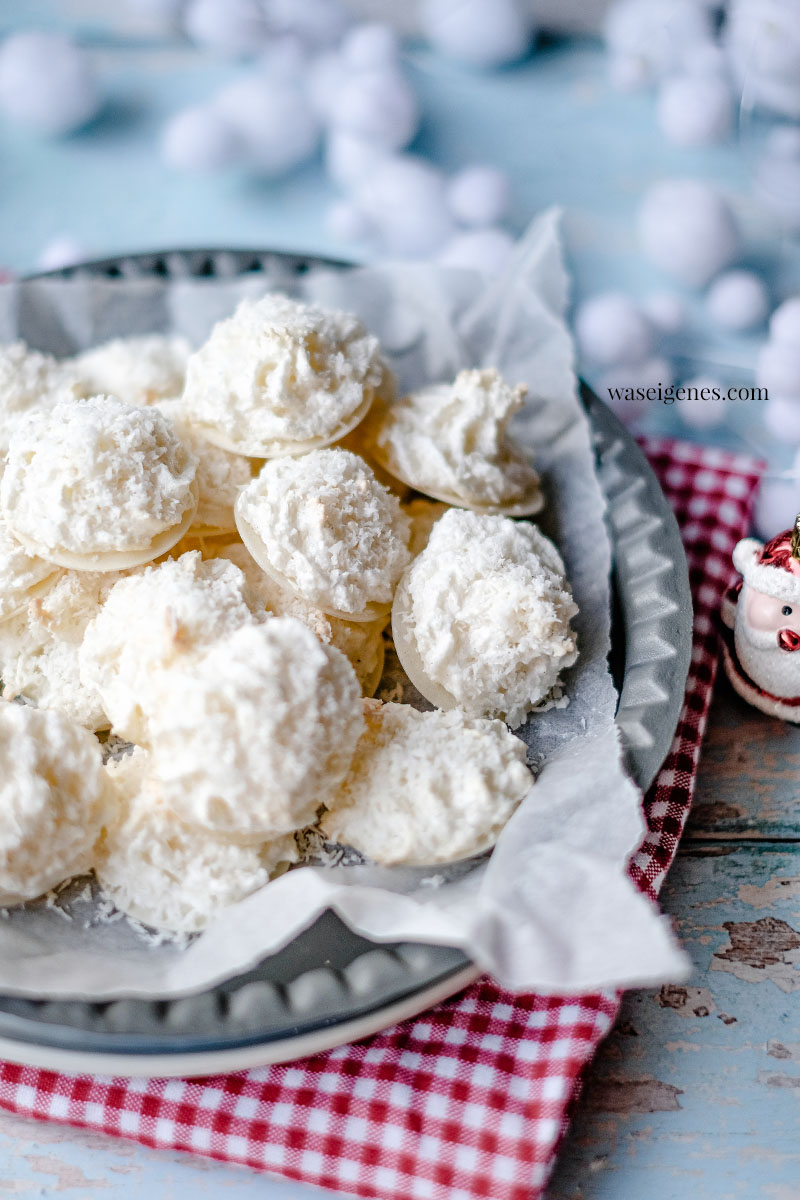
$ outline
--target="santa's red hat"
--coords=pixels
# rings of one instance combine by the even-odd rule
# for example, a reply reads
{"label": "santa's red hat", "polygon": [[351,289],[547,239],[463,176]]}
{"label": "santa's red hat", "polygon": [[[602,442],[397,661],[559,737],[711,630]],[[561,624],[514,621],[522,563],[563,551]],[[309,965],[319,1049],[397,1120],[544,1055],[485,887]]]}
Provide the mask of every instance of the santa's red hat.
{"label": "santa's red hat", "polygon": [[796,524],[795,529],[784,530],[765,544],[751,538],[741,540],[736,546],[733,553],[733,562],[747,585],[770,596],[800,604],[800,558],[797,554],[799,538]]}

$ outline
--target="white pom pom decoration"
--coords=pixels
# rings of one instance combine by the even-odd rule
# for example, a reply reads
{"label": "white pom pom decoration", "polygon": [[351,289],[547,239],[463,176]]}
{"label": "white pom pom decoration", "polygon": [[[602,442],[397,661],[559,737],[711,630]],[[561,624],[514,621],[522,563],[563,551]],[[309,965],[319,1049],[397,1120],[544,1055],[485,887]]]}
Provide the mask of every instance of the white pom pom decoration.
{"label": "white pom pom decoration", "polygon": [[761,349],[757,360],[756,381],[758,386],[766,388],[771,395],[800,399],[800,342],[768,341]]}
{"label": "white pom pom decoration", "polygon": [[337,51],[326,50],[313,57],[308,64],[305,81],[308,99],[313,110],[324,124],[330,120],[330,114],[345,77],[345,67],[341,56]]}
{"label": "white pom pom decoration", "polygon": [[757,534],[765,540],[771,538],[778,531],[791,527],[800,508],[800,462],[797,457],[792,467],[784,477],[767,475],[763,477],[755,499],[754,514],[754,523]]}
{"label": "white pom pom decoration", "polygon": [[262,49],[266,42],[267,28],[262,9],[257,0],[189,0],[183,17],[186,34],[197,44],[225,57],[238,58],[252,57]]}
{"label": "white pom pom decoration", "polygon": [[641,305],[642,310],[658,331],[665,335],[670,336],[678,333],[685,327],[688,318],[686,302],[674,292],[660,291],[651,294],[645,298]]}
{"label": "white pom pom decoration", "polygon": [[251,76],[235,82],[218,95],[214,102],[216,112],[235,129],[241,141],[248,165],[267,175],[279,175],[309,158],[316,150],[320,134],[319,123],[302,91],[287,81]]}
{"label": "white pom pom decoration", "polygon": [[89,257],[85,248],[77,239],[67,234],[62,234],[51,239],[42,250],[37,260],[37,268],[42,271],[51,271],[73,266]]}
{"label": "white pom pom decoration", "polygon": [[[725,421],[727,413],[727,400],[713,398],[715,388],[722,396],[726,395],[726,389],[713,377],[699,376],[688,381],[681,386],[696,390],[697,398],[693,399],[686,396],[681,400],[676,400],[674,406],[683,424],[695,430],[704,430],[717,427]],[[704,390],[707,398],[703,398]]]}
{"label": "white pom pom decoration", "polygon": [[272,79],[290,83],[310,90],[310,79],[312,58],[302,41],[296,35],[286,34],[271,39],[259,57],[257,67]]}
{"label": "white pom pom decoration", "polygon": [[769,326],[769,333],[771,341],[779,343],[800,344],[800,294],[789,298],[776,308],[770,319]]}
{"label": "white pom pom decoration", "polygon": [[376,231],[386,251],[391,255],[414,258],[432,254],[448,241],[453,232],[453,222],[446,202],[444,176],[431,164],[412,155],[398,155],[379,160],[354,189],[355,203]]}
{"label": "white pom pom decoration", "polygon": [[740,244],[738,229],[729,205],[722,195],[708,183],[690,179],[672,179],[653,185],[646,194],[638,213],[638,228],[641,247],[651,262],[685,285],[697,288],[703,287],[736,257]]}
{"label": "white pom pom decoration", "polygon": [[324,154],[327,173],[333,182],[346,191],[356,188],[376,170],[379,163],[393,157],[380,143],[334,128],[327,135]]}
{"label": "white pom pom decoration", "polygon": [[400,150],[408,144],[416,132],[419,122],[419,109],[416,95],[407,81],[398,70],[384,67],[351,73],[346,72],[336,95],[333,99],[330,117],[331,123],[337,128],[358,136],[373,140],[389,150]]}
{"label": "white pom pom decoration", "polygon": [[726,41],[736,73],[752,99],[760,105],[792,118],[800,118],[800,5],[797,0],[730,0],[725,27]]}
{"label": "white pom pom decoration", "polygon": [[223,115],[210,106],[199,106],[186,109],[176,114],[167,123],[162,134],[161,151],[164,162],[173,169],[197,172],[212,172],[228,167],[240,160],[243,154],[242,140],[236,130]]}
{"label": "white pom pom decoration", "polygon": [[422,34],[441,55],[469,66],[483,68],[494,68],[520,60],[529,52],[534,36],[534,25],[530,6],[519,0],[421,0],[419,18]]}
{"label": "white pom pom decoration", "polygon": [[78,129],[95,116],[100,106],[100,100],[92,68],[86,53],[65,35],[34,32],[24,32],[9,36],[0,46],[0,111],[11,120],[20,122],[38,133],[50,136],[62,135]]}
{"label": "white pom pom decoration", "polygon": [[713,28],[710,16],[702,6],[689,0],[617,0],[608,10],[603,31],[612,62],[636,63],[643,82],[655,80],[679,68],[689,47],[706,43],[712,39]]}
{"label": "white pom pom decoration", "polygon": [[660,128],[673,144],[685,147],[699,147],[722,141],[731,131],[734,110],[732,93],[726,79],[711,75],[705,77],[688,75],[669,79],[663,84],[658,98],[657,117]]}
{"label": "white pom pom decoration", "polygon": [[800,231],[800,149],[790,131],[782,130],[780,140],[777,135],[770,139],[766,150],[756,167],[754,185],[755,195],[769,211],[778,218],[786,231],[792,233]]}
{"label": "white pom pom decoration", "polygon": [[643,363],[650,353],[654,340],[652,324],[634,302],[623,293],[610,292],[597,295],[582,303],[577,310],[575,318],[575,330],[580,351],[585,358],[600,365]]}
{"label": "white pom pom decoration", "polygon": [[333,204],[328,210],[326,217],[326,226],[330,235],[339,240],[347,242],[356,242],[365,240],[371,232],[370,224],[358,207],[347,201],[340,201]]}
{"label": "white pom pom decoration", "polygon": [[340,52],[343,62],[352,70],[370,69],[383,66],[396,66],[400,56],[400,45],[395,31],[388,24],[374,23],[368,23],[354,26],[343,38],[340,48]]}
{"label": "white pom pom decoration", "polygon": [[765,427],[770,434],[784,445],[800,446],[800,402],[798,396],[788,397],[771,394],[763,408],[763,422]]}
{"label": "white pom pom decoration", "polygon": [[484,228],[457,233],[445,246],[436,259],[443,265],[476,270],[491,276],[497,275],[507,266],[515,245],[514,241],[506,231],[496,228]]}
{"label": "white pom pom decoration", "polygon": [[764,323],[769,310],[769,299],[766,286],[761,278],[751,271],[733,270],[722,274],[712,284],[707,295],[707,306],[710,317],[721,327],[737,331],[743,331],[755,328]]}
{"label": "white pom pom decoration", "polygon": [[311,46],[322,48],[334,46],[340,42],[351,21],[347,8],[340,0],[261,0],[270,28],[273,32],[294,34]]}
{"label": "white pom pom decoration", "polygon": [[505,217],[509,207],[511,191],[510,181],[507,173],[489,165],[472,165],[464,168],[451,177],[447,189],[447,197],[451,212],[457,221],[466,226],[483,227],[493,225]]}

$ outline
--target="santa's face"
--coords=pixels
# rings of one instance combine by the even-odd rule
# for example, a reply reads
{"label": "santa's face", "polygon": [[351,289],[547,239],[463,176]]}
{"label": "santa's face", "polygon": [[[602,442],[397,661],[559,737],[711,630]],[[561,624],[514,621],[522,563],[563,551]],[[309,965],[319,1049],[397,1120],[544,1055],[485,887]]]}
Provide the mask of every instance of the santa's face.
{"label": "santa's face", "polygon": [[759,686],[774,695],[789,698],[800,696],[800,605],[756,590],[744,583],[738,604],[735,627],[735,647],[741,666]]}

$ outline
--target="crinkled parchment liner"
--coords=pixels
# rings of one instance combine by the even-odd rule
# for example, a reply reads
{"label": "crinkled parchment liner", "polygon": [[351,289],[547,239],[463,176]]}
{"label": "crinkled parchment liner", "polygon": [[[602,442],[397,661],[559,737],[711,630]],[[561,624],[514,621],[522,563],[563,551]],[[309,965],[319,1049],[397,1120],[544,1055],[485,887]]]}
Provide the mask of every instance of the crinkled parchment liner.
{"label": "crinkled parchment liner", "polygon": [[230,313],[238,300],[274,288],[358,312],[382,340],[404,390],[451,378],[465,365],[496,365],[512,383],[526,382],[531,400],[515,420],[516,433],[534,450],[549,502],[538,523],[561,549],[578,605],[579,661],[565,678],[570,705],[533,715],[520,732],[538,769],[537,782],[507,827],[491,857],[442,872],[356,865],[294,869],[221,915],[187,947],[145,941],[125,920],[103,921],[89,895],[66,909],[42,902],[12,911],[0,923],[0,992],[55,997],[173,996],[197,991],[249,968],[332,907],[356,930],[376,940],[410,940],[457,945],[509,989],[560,992],[649,983],[681,974],[685,963],[666,921],[629,881],[624,863],[645,832],[638,791],[623,772],[614,720],[616,697],[608,670],[610,548],[603,521],[604,503],[595,474],[588,424],[578,402],[571,340],[564,321],[568,282],[561,255],[557,211],[548,211],[533,222],[505,274],[487,285],[471,273],[421,265],[383,265],[344,272],[316,269],[298,279],[259,276],[233,280],[28,281],[0,288],[0,340],[21,336],[38,348],[66,355],[112,336],[169,330],[199,342],[216,319]]}

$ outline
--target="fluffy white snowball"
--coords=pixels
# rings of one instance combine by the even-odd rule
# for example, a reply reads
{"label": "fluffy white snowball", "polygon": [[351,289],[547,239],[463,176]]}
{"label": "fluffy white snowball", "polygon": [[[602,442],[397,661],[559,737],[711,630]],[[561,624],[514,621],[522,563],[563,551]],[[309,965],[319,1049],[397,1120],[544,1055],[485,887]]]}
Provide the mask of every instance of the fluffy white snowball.
{"label": "fluffy white snowball", "polygon": [[398,155],[378,161],[354,189],[355,202],[379,235],[387,253],[402,257],[420,257],[434,252],[444,245],[453,233],[453,224],[446,201],[444,175],[430,163],[411,155]]}
{"label": "fluffy white snowball", "polygon": [[235,82],[221,92],[214,101],[214,107],[219,115],[233,126],[241,140],[248,163],[255,169],[268,175],[279,175],[307,159],[315,152],[319,138],[319,123],[302,91],[287,81],[251,76]]}
{"label": "fluffy white snowball", "polygon": [[506,216],[510,204],[511,188],[508,174],[500,169],[487,165],[476,164],[462,169],[452,176],[447,187],[447,198],[452,214],[459,223],[468,226],[483,227],[496,224]]}
{"label": "fluffy white snowball", "polygon": [[341,58],[351,70],[360,70],[383,66],[395,66],[399,58],[400,48],[396,33],[388,24],[374,23],[356,25],[345,36],[340,47]]}
{"label": "fluffy white snowball", "polygon": [[771,395],[800,398],[800,342],[768,341],[762,348],[757,359],[756,380],[758,386],[766,388]]}
{"label": "fluffy white snowball", "polygon": [[726,41],[735,70],[752,99],[765,107],[793,118],[800,118],[800,0],[730,0],[725,28]]}
{"label": "fluffy white snowball", "polygon": [[641,305],[642,310],[659,332],[668,335],[673,335],[679,332],[685,327],[688,317],[686,304],[682,298],[674,292],[660,291],[651,294],[645,298]]}
{"label": "fluffy white snowball", "polygon": [[754,512],[754,524],[758,536],[766,540],[782,530],[791,527],[800,508],[800,463],[796,458],[788,477],[773,477],[767,476],[763,478],[756,496]]}
{"label": "fluffy white snowball", "polygon": [[789,343],[800,344],[800,294],[789,298],[776,308],[770,319],[769,326],[770,339],[778,343]]}
{"label": "fluffy white snowball", "polygon": [[730,264],[739,251],[739,232],[731,210],[725,198],[712,186],[701,181],[688,179],[669,179],[655,185],[646,193],[638,214],[638,228],[640,243],[645,255],[657,266],[687,286],[698,288],[705,286],[717,273]]}
{"label": "fluffy white snowball", "polygon": [[93,71],[86,53],[69,38],[60,34],[24,32],[7,37],[0,47],[0,110],[10,119],[25,124],[39,133],[52,136],[64,134],[81,127],[96,114],[101,104]]}
{"label": "fluffy white snowball", "polygon": [[64,234],[55,237],[48,242],[42,250],[37,260],[37,265],[40,270],[45,271],[58,270],[62,268],[72,266],[89,256],[84,246],[76,239],[70,235]]}
{"label": "fluffy white snowball", "polygon": [[329,123],[332,110],[345,77],[346,68],[341,53],[331,50],[326,50],[310,58],[305,77],[306,94],[312,109],[324,124]]}
{"label": "fluffy white snowball", "polygon": [[230,166],[240,158],[243,152],[240,136],[229,120],[211,106],[197,106],[184,109],[176,114],[167,122],[162,135],[161,150],[166,165],[179,170],[211,172]]}
{"label": "fluffy white snowball", "polygon": [[657,115],[659,126],[670,141],[678,146],[695,147],[716,143],[726,138],[731,131],[734,108],[732,91],[725,79],[714,75],[704,76],[686,76],[669,79],[663,85],[658,98]]}
{"label": "fluffy white snowball", "polygon": [[736,270],[722,273],[712,284],[708,292],[707,303],[709,315],[719,326],[738,331],[751,329],[763,324],[769,310],[769,298],[766,286],[762,279],[751,271]]}
{"label": "fluffy white snowball", "polygon": [[319,48],[324,48],[336,45],[340,42],[351,21],[346,5],[339,0],[261,0],[271,31],[294,34],[306,43]]}
{"label": "fluffy white snowball", "polygon": [[376,171],[379,164],[394,158],[386,148],[373,140],[341,130],[334,129],[329,131],[325,142],[324,159],[327,172],[332,181],[346,191],[356,188]]}
{"label": "fluffy white snowball", "polygon": [[371,229],[369,222],[357,206],[345,200],[334,203],[328,210],[326,217],[326,226],[331,235],[339,240],[351,242],[362,241],[369,236]]}
{"label": "fluffy white snowball", "polygon": [[515,244],[513,238],[504,230],[490,227],[457,233],[445,246],[438,256],[438,261],[443,265],[477,270],[489,275],[497,275],[504,269],[513,252]]}
{"label": "fluffy white snowball", "polygon": [[770,395],[769,399],[763,409],[763,422],[766,429],[778,440],[784,445],[800,446],[800,396],[787,397],[778,395]]}
{"label": "fluffy white snowball", "polygon": [[590,361],[603,365],[619,363],[640,363],[647,359],[654,341],[652,324],[636,304],[626,295],[616,292],[606,292],[593,297],[582,303],[576,312],[575,327],[578,344],[582,354]]}
{"label": "fluffy white snowball", "polygon": [[332,103],[330,120],[335,127],[380,144],[388,150],[400,150],[412,140],[419,124],[419,105],[413,89],[399,70],[381,65],[369,69],[346,74]]}
{"label": "fluffy white snowball", "polygon": [[307,88],[311,65],[313,60],[309,51],[302,41],[294,34],[286,34],[272,38],[258,60],[257,67],[271,78],[290,82]]}
{"label": "fluffy white snowball", "polygon": [[262,10],[257,0],[189,0],[184,13],[184,27],[189,37],[198,44],[224,56],[236,58],[254,56],[265,43],[267,30]]}
{"label": "fluffy white snowball", "polygon": [[[726,401],[722,399],[717,400],[713,399],[713,389],[718,389],[723,396],[725,391],[719,381],[711,377],[699,376],[687,381],[683,386],[697,391],[697,399],[685,398],[674,405],[683,425],[696,430],[710,429],[718,426],[724,422],[727,414]],[[704,389],[710,393],[709,398],[703,400],[702,395]]]}
{"label": "fluffy white snowball", "polygon": [[437,51],[447,57],[470,66],[490,68],[517,61],[525,56],[534,40],[534,26],[530,6],[519,0],[421,0],[419,15],[422,33]]}
{"label": "fluffy white snowball", "polygon": [[680,67],[688,47],[705,43],[712,39],[713,27],[709,13],[700,5],[690,0],[617,0],[608,10],[604,26],[605,40],[613,61],[619,63],[628,60],[631,78],[636,65],[643,83],[659,78]]}
{"label": "fluffy white snowball", "polygon": [[683,70],[690,75],[697,75],[706,77],[710,75],[728,78],[729,74],[728,58],[723,47],[714,42],[702,42],[688,46],[682,62]]}

